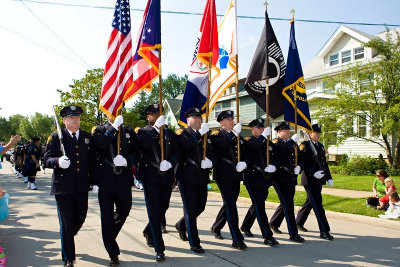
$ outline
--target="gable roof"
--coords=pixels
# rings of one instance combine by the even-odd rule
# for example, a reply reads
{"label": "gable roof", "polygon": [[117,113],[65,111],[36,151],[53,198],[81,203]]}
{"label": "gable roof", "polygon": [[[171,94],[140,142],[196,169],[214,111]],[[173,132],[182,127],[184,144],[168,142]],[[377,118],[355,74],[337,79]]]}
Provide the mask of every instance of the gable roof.
{"label": "gable roof", "polygon": [[323,57],[327,54],[329,53],[329,52],[341,37],[345,34],[347,34],[356,39],[364,43],[366,43],[376,37],[373,35],[368,34],[351,28],[343,25],[340,25],[334,33],[328,40],[325,44],[321,49],[317,55],[317,57]]}

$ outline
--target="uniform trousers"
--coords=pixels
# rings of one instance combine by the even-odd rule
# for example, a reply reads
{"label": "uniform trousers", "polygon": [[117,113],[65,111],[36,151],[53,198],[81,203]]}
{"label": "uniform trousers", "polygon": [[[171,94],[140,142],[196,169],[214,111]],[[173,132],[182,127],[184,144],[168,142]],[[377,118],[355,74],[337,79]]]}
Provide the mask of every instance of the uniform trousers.
{"label": "uniform trousers", "polygon": [[240,231],[238,225],[238,215],[236,202],[238,198],[240,190],[240,181],[224,180],[215,180],[220,190],[223,201],[223,205],[220,210],[212,227],[214,232],[220,232],[224,226],[227,221],[233,241],[234,242],[241,242],[244,240],[243,236]]}
{"label": "uniform trousers", "polygon": [[322,203],[322,197],[321,193],[322,189],[322,183],[313,183],[305,186],[304,187],[307,193],[307,198],[301,209],[299,211],[296,218],[296,224],[301,226],[305,226],[304,225],[310,213],[311,209],[313,209],[319,226],[320,232],[329,232],[330,230],[329,223],[328,223]]}
{"label": "uniform trousers", "polygon": [[294,213],[294,203],[293,199],[295,194],[295,185],[291,184],[291,185],[284,183],[273,181],[273,185],[277,193],[280,200],[280,204],[271,218],[270,224],[278,228],[279,228],[284,218],[286,219],[289,234],[290,238],[298,234]]}
{"label": "uniform trousers", "polygon": [[147,233],[151,234],[153,241],[155,252],[160,253],[165,251],[165,247],[161,231],[162,221],[169,206],[170,199],[172,191],[172,186],[173,180],[168,178],[160,177],[159,176],[159,180],[165,179],[168,181],[147,181],[147,179],[143,179],[144,194],[149,221],[142,233]]}
{"label": "uniform trousers", "polygon": [[63,262],[67,260],[72,261],[76,259],[75,252],[75,248],[74,237],[78,232],[82,226],[85,220],[87,214],[88,206],[88,192],[84,192],[80,193],[61,195],[55,195],[59,220],[61,240],[62,258]]}
{"label": "uniform trousers", "polygon": [[103,241],[105,247],[108,253],[110,258],[115,258],[120,254],[120,250],[118,245],[116,239],[124,223],[130,212],[132,205],[132,196],[131,187],[129,186],[127,187],[115,188],[111,190],[108,187],[107,190],[99,189],[98,198],[100,206],[101,216],[102,233]]}
{"label": "uniform trousers", "polygon": [[181,196],[183,202],[184,212],[184,216],[176,223],[176,227],[183,232],[187,230],[189,241],[191,247],[196,247],[200,246],[200,241],[198,233],[197,224],[197,218],[205,209],[207,198],[208,193],[207,188],[207,184],[203,184],[195,185],[197,184],[186,183],[179,181],[178,183]]}
{"label": "uniform trousers", "polygon": [[248,213],[247,213],[242,225],[244,229],[250,229],[254,222],[255,217],[257,218],[263,238],[271,237],[273,234],[269,226],[268,222],[268,218],[265,209],[265,202],[268,196],[268,190],[269,186],[265,185],[266,186],[259,186],[259,184],[251,182],[246,182],[246,187],[248,191],[252,201],[252,205],[249,209]]}

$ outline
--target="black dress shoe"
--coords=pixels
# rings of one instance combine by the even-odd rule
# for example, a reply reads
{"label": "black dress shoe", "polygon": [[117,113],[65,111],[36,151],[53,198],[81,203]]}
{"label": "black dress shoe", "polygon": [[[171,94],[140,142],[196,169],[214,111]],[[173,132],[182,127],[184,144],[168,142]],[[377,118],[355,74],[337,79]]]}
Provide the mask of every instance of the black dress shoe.
{"label": "black dress shoe", "polygon": [[183,231],[180,229],[175,225],[175,227],[179,234],[180,239],[184,241],[188,241],[189,240],[186,234],[186,231]]}
{"label": "black dress shoe", "polygon": [[64,267],[73,267],[74,266],[73,261],[66,260],[64,263]]}
{"label": "black dress shoe", "polygon": [[239,250],[244,250],[248,247],[247,246],[243,241],[239,242],[234,242],[232,243],[232,247]]}
{"label": "black dress shoe", "polygon": [[297,225],[298,230],[304,232],[308,232],[308,231],[305,227],[301,225]]}
{"label": "black dress shoe", "polygon": [[158,262],[166,260],[165,259],[165,254],[162,252],[157,252],[156,257],[156,261]]}
{"label": "black dress shoe", "polygon": [[153,239],[152,238],[150,233],[144,232],[143,235],[146,239],[146,242],[149,247],[154,247]]}
{"label": "black dress shoe", "polygon": [[239,229],[245,234],[245,236],[249,237],[253,237],[254,236],[250,230],[245,228],[243,226]]}
{"label": "black dress shoe", "polygon": [[213,236],[217,239],[222,239],[220,240],[224,239],[222,236],[220,231],[214,231],[211,227],[210,232],[215,235]]}
{"label": "black dress shoe", "polygon": [[168,230],[167,232],[166,227],[162,226],[161,229],[162,233],[164,233],[164,234],[168,233]]}
{"label": "black dress shoe", "polygon": [[282,230],[281,232],[278,227],[275,226],[270,224],[271,225],[269,225],[271,229],[273,232],[278,234],[282,234]]}
{"label": "black dress shoe", "polygon": [[279,242],[273,237],[271,236],[264,239],[264,244],[265,244],[272,247],[279,245]]}
{"label": "black dress shoe", "polygon": [[290,241],[291,240],[298,243],[302,243],[306,240],[299,235],[297,234],[295,235],[290,237]]}
{"label": "black dress shoe", "polygon": [[328,232],[321,232],[320,237],[323,239],[329,240],[333,240],[335,238]]}
{"label": "black dress shoe", "polygon": [[119,265],[120,264],[118,256],[114,257],[111,257],[111,260],[109,265],[110,267]]}
{"label": "black dress shoe", "polygon": [[205,250],[200,246],[196,246],[189,248],[194,252],[200,254],[206,253],[205,252]]}

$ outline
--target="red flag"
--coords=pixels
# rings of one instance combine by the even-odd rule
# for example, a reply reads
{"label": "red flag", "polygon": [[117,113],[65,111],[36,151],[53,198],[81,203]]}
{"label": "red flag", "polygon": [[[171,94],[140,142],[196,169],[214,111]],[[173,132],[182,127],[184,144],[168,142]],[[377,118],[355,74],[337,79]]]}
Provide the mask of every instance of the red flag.
{"label": "red flag", "polygon": [[129,1],[125,1],[117,0],[112,25],[113,28],[109,40],[107,52],[107,60],[104,71],[102,88],[99,108],[111,118],[115,118],[119,109],[121,109],[123,104],[125,94],[129,91],[133,84],[132,67],[132,46]]}
{"label": "red flag", "polygon": [[209,57],[212,55],[212,65],[215,66],[218,61],[219,52],[218,41],[218,30],[216,12],[215,0],[208,0],[206,4],[202,20],[200,27],[201,36],[197,53],[197,58],[201,61],[208,66]]}

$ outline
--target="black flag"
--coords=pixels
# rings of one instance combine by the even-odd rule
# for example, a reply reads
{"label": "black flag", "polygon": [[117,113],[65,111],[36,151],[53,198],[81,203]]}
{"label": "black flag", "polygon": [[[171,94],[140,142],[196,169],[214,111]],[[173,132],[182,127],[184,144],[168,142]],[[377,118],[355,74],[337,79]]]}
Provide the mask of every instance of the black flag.
{"label": "black flag", "polygon": [[[255,52],[245,84],[245,89],[256,103],[266,112],[266,85],[265,81],[268,71],[269,81],[269,97],[270,117],[276,118],[283,114],[284,108],[284,99],[282,93],[286,66],[282,52],[271,25],[267,12],[266,13],[266,22],[261,36]],[[268,62],[266,58],[267,50],[268,52]],[[268,46],[268,49],[266,45],[266,39]],[[266,64],[268,64],[268,68],[266,68]]]}

